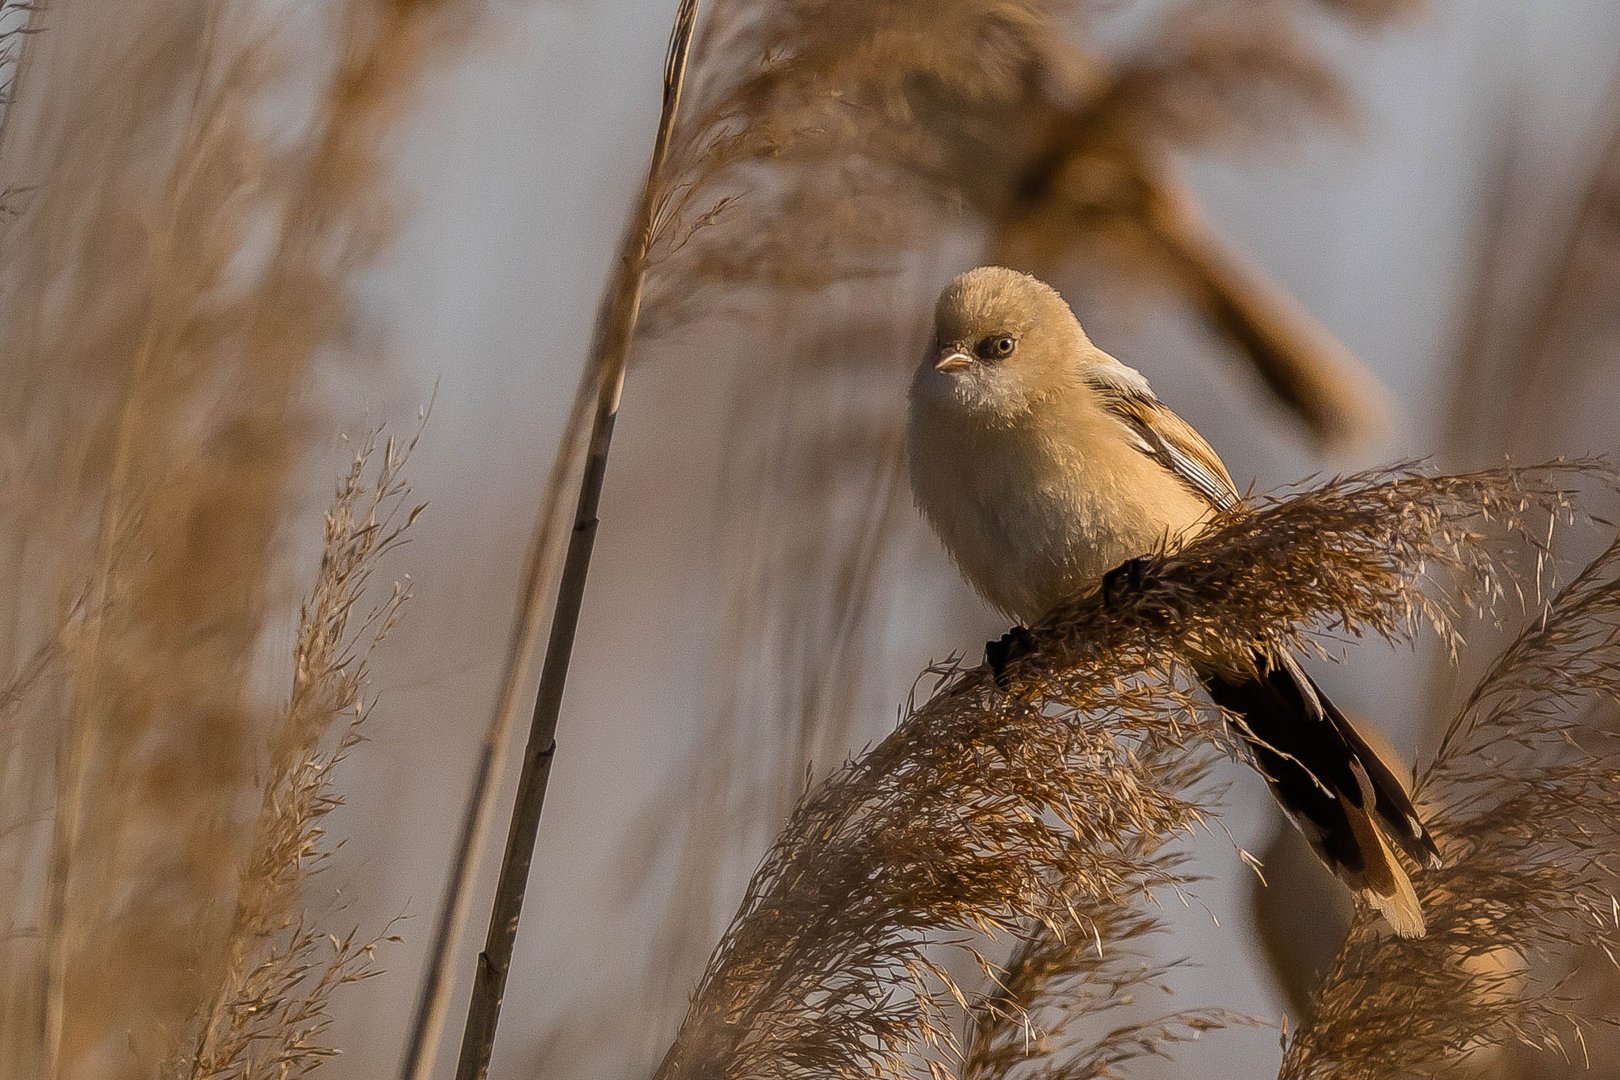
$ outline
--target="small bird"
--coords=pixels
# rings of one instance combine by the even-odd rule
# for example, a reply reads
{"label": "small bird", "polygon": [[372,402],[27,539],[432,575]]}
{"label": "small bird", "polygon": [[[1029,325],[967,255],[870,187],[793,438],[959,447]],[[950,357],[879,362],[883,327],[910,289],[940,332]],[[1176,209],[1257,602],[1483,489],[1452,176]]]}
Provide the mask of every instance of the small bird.
{"label": "small bird", "polygon": [[[1094,346],[1060,293],[1031,276],[1000,267],[983,267],[957,277],[942,293],[935,312],[935,339],[911,386],[908,434],[910,473],[916,501],[968,581],[991,605],[1015,620],[1030,624],[1056,607],[1151,553],[1194,537],[1223,514],[1241,512],[1243,501],[1220,457],[1190,425],[1158,400],[1141,374]],[[1425,919],[1409,878],[1390,846],[1390,838],[1418,863],[1439,866],[1439,853],[1399,779],[1291,656],[1247,649],[1235,661],[1210,662],[1199,674],[1214,702],[1241,718],[1254,761],[1281,807],[1305,835],[1322,861],[1405,938],[1424,935]]]}

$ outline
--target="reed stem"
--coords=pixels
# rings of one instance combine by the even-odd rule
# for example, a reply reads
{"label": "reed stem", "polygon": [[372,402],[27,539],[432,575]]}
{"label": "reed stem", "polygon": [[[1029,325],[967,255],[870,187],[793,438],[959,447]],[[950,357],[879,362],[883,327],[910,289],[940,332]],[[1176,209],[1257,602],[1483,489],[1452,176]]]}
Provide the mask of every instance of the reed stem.
{"label": "reed stem", "polygon": [[479,956],[456,1075],[458,1080],[480,1080],[487,1075],[556,744],[555,736],[597,529],[600,498],[630,350],[634,338],[663,192],[663,176],[677,119],[699,0],[680,0],[666,62],[662,108],[647,179],[610,287],[611,305],[590,366],[598,371],[596,406],[572,529],[567,549],[505,851],[484,948]]}
{"label": "reed stem", "polygon": [[561,551],[558,541],[565,519],[562,497],[584,439],[596,395],[596,369],[588,368],[583,372],[550,475],[526,558],[518,611],[511,629],[497,702],[485,732],[452,855],[452,864],[430,943],[425,970],[400,1072],[401,1080],[428,1080],[436,1062],[449,1007],[454,963],[471,909],[473,888],[496,808],[499,778],[504,774],[508,745],[528,680],[532,656],[540,636],[543,608]]}

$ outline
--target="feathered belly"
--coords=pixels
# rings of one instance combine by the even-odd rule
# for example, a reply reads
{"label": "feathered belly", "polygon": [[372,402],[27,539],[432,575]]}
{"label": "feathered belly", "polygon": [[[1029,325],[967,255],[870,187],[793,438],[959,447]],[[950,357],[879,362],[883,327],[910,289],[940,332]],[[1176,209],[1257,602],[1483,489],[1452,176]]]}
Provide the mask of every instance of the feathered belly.
{"label": "feathered belly", "polygon": [[[1209,508],[1167,472],[1120,440],[1120,446],[1092,443],[1090,455],[1000,453],[982,442],[971,455],[962,454],[960,443],[913,474],[917,500],[965,576],[981,595],[1004,614],[1029,624],[1059,604],[1094,587],[1104,574],[1132,558],[1154,552],[1193,529]],[[913,443],[913,453],[926,453],[930,447]]]}
{"label": "feathered belly", "polygon": [[1002,612],[1026,622],[1033,622],[1059,604],[1093,587],[1104,574],[1130,559],[1162,548],[1170,532],[1165,523],[1152,521],[1142,509],[1097,505],[1095,500],[1073,491],[1034,491],[1012,496],[1002,491],[998,503],[980,503],[974,512],[985,549],[1000,552],[1000,557],[981,560],[982,575],[968,574],[981,593]]}

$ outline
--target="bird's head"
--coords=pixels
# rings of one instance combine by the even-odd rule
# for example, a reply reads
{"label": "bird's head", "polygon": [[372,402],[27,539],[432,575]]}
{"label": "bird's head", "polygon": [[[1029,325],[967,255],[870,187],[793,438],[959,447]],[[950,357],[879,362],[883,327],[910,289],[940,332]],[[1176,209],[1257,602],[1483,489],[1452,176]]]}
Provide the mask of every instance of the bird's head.
{"label": "bird's head", "polygon": [[956,407],[991,423],[1014,423],[1037,404],[1075,385],[1090,344],[1068,304],[1055,289],[1029,275],[1001,267],[982,267],[960,275],[943,290],[935,310],[935,338],[916,375],[912,392],[917,401]]}

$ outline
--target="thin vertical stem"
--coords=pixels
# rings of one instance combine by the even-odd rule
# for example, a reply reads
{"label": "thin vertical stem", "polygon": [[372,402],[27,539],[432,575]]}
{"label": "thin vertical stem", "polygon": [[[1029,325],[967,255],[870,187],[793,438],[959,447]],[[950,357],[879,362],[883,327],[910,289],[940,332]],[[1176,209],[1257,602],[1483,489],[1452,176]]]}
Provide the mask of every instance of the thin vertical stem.
{"label": "thin vertical stem", "polygon": [[635,334],[663,190],[663,177],[680,103],[699,0],[680,0],[666,62],[662,110],[646,183],[610,288],[609,314],[597,342],[592,367],[599,371],[595,411],[573,523],[562,572],[538,692],[484,950],[479,956],[457,1070],[457,1080],[480,1080],[487,1075],[521,913],[556,742],[555,736],[596,533],[600,498],[630,350]]}
{"label": "thin vertical stem", "polygon": [[525,561],[519,605],[510,633],[497,703],[485,731],[452,856],[452,864],[430,943],[425,971],[400,1072],[401,1080],[429,1080],[436,1061],[449,1006],[455,960],[471,909],[473,888],[496,808],[499,778],[504,774],[508,746],[529,677],[531,658],[540,637],[544,602],[561,552],[558,535],[565,524],[562,495],[584,442],[596,392],[597,370],[590,366],[583,372],[546,488]]}

